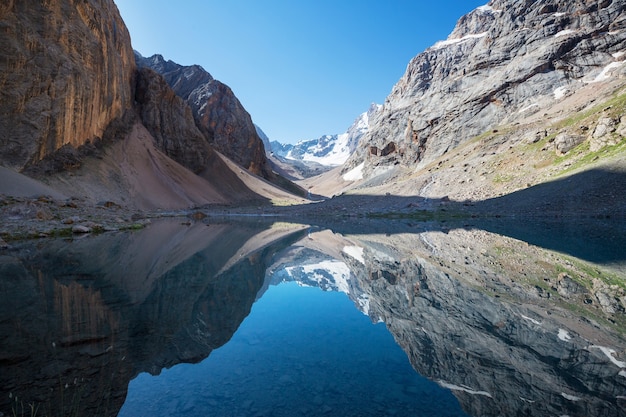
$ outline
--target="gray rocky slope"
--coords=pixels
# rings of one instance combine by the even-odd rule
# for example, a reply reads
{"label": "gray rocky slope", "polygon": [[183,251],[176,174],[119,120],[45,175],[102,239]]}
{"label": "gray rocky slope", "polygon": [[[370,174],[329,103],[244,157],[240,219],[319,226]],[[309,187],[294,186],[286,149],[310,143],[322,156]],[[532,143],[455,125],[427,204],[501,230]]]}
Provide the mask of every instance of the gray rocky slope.
{"label": "gray rocky slope", "polygon": [[541,112],[556,105],[567,96],[592,85],[623,76],[626,69],[622,64],[626,49],[626,0],[591,1],[579,0],[565,2],[553,0],[493,0],[461,18],[447,40],[439,42],[411,60],[404,75],[394,87],[374,121],[370,131],[343,169],[344,173],[364,162],[363,176],[371,178],[380,172],[380,168],[398,164],[419,169],[468,140],[498,126],[515,123],[531,114]]}

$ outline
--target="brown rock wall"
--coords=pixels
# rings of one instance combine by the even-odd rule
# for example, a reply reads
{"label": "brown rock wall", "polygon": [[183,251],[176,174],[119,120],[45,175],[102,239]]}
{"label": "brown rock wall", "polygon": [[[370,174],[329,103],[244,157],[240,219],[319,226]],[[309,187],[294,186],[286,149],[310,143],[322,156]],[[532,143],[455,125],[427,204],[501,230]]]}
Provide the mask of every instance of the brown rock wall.
{"label": "brown rock wall", "polygon": [[249,170],[253,173],[269,179],[273,178],[272,172],[265,155],[265,148],[257,133],[251,118],[229,87],[218,81],[212,81],[212,93],[204,102],[200,100],[196,101],[202,104],[197,108],[196,119],[201,129],[205,131],[207,136],[212,138],[212,145],[218,150]]}
{"label": "brown rock wall", "polygon": [[38,2],[15,0],[0,5],[0,110],[0,164],[19,169],[41,160],[67,144],[75,148],[102,138],[106,129],[132,108],[132,82],[135,66],[129,34],[112,0],[49,0]]}
{"label": "brown rock wall", "polygon": [[177,95],[183,99],[190,106],[197,126],[212,147],[251,172],[273,181],[277,176],[273,173],[265,154],[265,149],[249,114],[228,86],[215,79],[199,65],[187,66],[182,66],[171,61],[166,61],[160,54],[145,58],[137,54],[136,58],[138,67],[147,67],[161,74]]}

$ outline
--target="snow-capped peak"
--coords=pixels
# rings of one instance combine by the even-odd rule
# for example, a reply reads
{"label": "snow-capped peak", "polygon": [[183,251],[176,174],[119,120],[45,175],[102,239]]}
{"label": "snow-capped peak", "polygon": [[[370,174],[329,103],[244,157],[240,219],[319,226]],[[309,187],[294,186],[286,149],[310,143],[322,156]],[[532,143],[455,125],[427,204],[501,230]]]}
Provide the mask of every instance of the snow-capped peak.
{"label": "snow-capped peak", "polygon": [[325,135],[318,139],[312,140],[302,140],[292,147],[289,150],[284,156],[288,159],[317,163],[326,166],[338,166],[343,164],[349,157],[356,148],[360,139],[369,131],[369,120],[383,106],[373,103],[368,110],[357,117],[351,127],[344,133],[337,135]]}

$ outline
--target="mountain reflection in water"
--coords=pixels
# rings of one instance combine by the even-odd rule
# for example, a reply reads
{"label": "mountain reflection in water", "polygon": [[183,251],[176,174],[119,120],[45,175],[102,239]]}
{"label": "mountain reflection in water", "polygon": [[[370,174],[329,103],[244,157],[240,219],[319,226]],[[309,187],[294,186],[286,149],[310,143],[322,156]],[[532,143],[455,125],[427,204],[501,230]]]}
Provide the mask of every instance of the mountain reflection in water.
{"label": "mountain reflection in water", "polygon": [[[623,252],[614,248],[624,225],[612,226],[617,235],[605,251],[599,243],[591,252],[580,242],[555,243],[554,237],[528,236],[527,229],[500,224],[474,225],[374,223],[369,231],[362,223],[354,234],[344,224],[331,230],[279,223],[274,224],[197,222],[189,225],[175,219],[156,222],[141,232],[97,235],[71,241],[53,240],[20,243],[0,253],[0,412],[10,415],[68,415],[154,415],[145,398],[158,398],[161,412],[172,415],[208,414],[229,415],[460,415],[486,416],[517,415],[620,416],[626,406],[625,279]],[[530,244],[504,235],[527,239]]]}

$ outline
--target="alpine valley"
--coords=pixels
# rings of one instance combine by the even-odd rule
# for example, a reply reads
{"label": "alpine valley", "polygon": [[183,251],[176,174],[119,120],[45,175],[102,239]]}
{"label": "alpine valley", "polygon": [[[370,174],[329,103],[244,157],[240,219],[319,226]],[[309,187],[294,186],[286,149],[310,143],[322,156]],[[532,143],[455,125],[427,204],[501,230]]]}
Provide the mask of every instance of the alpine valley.
{"label": "alpine valley", "polygon": [[[8,211],[23,211],[29,197],[47,195],[58,201],[73,199],[78,206],[88,208],[100,204],[141,211],[212,207],[263,206],[270,210],[286,206],[329,213],[321,205],[307,206],[306,194],[318,200],[339,194],[414,197],[425,210],[435,208],[441,199],[464,203],[458,206],[500,214],[504,210],[530,214],[552,210],[566,216],[591,212],[624,215],[624,138],[626,123],[623,119],[626,27],[623,1],[493,1],[462,17],[449,37],[414,57],[382,106],[372,105],[345,133],[287,146],[269,142],[231,90],[199,66],[181,66],[158,55],[146,58],[133,51],[129,34],[112,0],[89,1],[78,4],[59,0],[35,5],[12,1],[0,9],[3,28],[1,73],[0,154],[2,194],[24,199]],[[35,218],[58,218],[56,206],[30,211]],[[382,203],[364,207],[361,211],[397,210]],[[43,233],[35,221],[29,233]],[[9,225],[4,237],[14,233]]]}
{"label": "alpine valley", "polygon": [[[343,293],[372,326],[382,323],[411,370],[429,383],[420,399],[406,378],[381,386],[343,374],[339,390],[325,372],[334,366],[329,354],[308,368],[299,363],[284,372],[255,387],[258,398],[239,401],[231,392],[218,397],[205,390],[196,395],[219,415],[404,415],[389,398],[428,401],[440,394],[472,416],[625,416],[626,398],[626,0],[493,0],[461,17],[450,35],[414,57],[382,105],[373,104],[344,132],[286,146],[267,137],[229,87],[198,65],[182,66],[158,54],[146,58],[132,48],[131,37],[113,0],[3,0],[0,4],[0,415],[120,415],[138,375],[155,377],[178,364],[195,364],[225,351],[263,296],[282,284]],[[357,382],[377,392],[352,403],[382,399],[378,409],[346,412],[328,402],[331,394],[343,401]],[[195,397],[172,396],[171,409],[139,408],[143,415],[197,415]],[[216,384],[234,390],[251,379],[241,362],[220,361],[235,382]],[[279,339],[268,356],[286,361],[302,351]],[[259,350],[268,341],[254,330],[237,348]],[[340,314],[332,315],[333,332],[342,335]],[[148,390],[141,385],[134,395],[144,401]],[[325,384],[298,383],[313,375]],[[364,351],[369,346],[350,335]]]}
{"label": "alpine valley", "polygon": [[[276,168],[292,179],[301,179],[318,175],[335,167],[343,165],[355,150],[361,139],[369,130],[369,121],[382,106],[373,103],[367,112],[362,113],[354,122],[347,131],[341,134],[325,135],[318,139],[302,140],[295,144],[285,144],[267,139],[266,147],[270,160]],[[268,137],[261,131],[260,136]]]}

